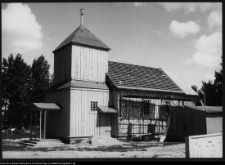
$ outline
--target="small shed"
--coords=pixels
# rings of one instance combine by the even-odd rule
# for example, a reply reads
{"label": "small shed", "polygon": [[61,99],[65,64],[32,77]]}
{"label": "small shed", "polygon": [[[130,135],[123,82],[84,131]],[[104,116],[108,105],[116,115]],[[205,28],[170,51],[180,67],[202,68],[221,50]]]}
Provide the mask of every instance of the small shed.
{"label": "small shed", "polygon": [[167,135],[166,140],[167,141],[185,142],[185,136],[201,135],[205,134],[220,133],[222,132],[222,107],[202,106],[187,106],[181,107],[171,107],[171,111],[172,111],[170,119],[170,124]]}
{"label": "small shed", "polygon": [[220,133],[222,132],[223,118],[223,113],[222,106],[186,106],[191,109],[196,109],[196,110],[205,112],[206,117],[207,133],[207,134]]}

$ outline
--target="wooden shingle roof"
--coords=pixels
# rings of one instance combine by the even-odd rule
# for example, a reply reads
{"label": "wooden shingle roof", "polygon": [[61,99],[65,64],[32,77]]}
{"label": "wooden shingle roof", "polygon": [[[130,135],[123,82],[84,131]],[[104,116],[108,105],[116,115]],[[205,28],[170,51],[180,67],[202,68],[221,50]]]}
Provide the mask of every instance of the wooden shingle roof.
{"label": "wooden shingle roof", "polygon": [[75,44],[87,46],[101,49],[109,51],[111,49],[99,39],[92,33],[86,28],[82,25],[79,26],[79,27],[66,38],[53,52],[53,53],[63,47],[69,44]]}
{"label": "wooden shingle roof", "polygon": [[158,68],[154,68],[143,66],[122,63],[109,61],[108,64],[108,71],[107,75],[114,85],[119,88],[124,88],[145,89],[162,91],[175,92],[184,93],[173,81],[162,69]]}

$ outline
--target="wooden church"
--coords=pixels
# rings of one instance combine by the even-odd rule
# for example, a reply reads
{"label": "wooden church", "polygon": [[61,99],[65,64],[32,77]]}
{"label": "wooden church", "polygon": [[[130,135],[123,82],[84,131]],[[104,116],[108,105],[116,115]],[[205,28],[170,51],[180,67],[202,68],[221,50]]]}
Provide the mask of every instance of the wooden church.
{"label": "wooden church", "polygon": [[159,133],[166,129],[165,120],[166,110],[168,106],[174,106],[193,105],[199,99],[196,94],[183,91],[162,69],[110,61],[108,55],[110,48],[99,39],[83,25],[83,15],[81,12],[81,25],[73,32],[53,51],[54,55],[54,81],[51,89],[46,98],[46,103],[55,103],[62,108],[58,111],[48,111],[46,117],[47,118],[46,133],[46,138],[60,138],[66,142],[71,143],[78,139],[88,138],[92,136],[109,136],[118,138],[138,134]]}

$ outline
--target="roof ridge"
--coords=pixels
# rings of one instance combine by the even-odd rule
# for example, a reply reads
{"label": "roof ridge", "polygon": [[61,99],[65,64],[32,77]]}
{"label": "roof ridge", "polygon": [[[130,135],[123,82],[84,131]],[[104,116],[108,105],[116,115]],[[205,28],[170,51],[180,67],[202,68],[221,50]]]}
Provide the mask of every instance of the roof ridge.
{"label": "roof ridge", "polygon": [[161,70],[164,72],[161,68],[156,68],[148,66],[141,65],[135,64],[126,63],[122,62],[112,61],[107,61],[110,62],[117,63],[124,64],[137,66],[149,68]]}

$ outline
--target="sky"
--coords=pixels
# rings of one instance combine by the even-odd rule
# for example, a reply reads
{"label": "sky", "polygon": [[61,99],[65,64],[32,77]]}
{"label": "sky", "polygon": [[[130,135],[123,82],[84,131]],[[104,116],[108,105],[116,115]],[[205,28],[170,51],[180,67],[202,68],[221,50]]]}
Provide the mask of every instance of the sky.
{"label": "sky", "polygon": [[33,60],[43,54],[50,65],[50,72],[52,75],[54,68],[54,55],[52,51],[80,25],[80,9],[83,8],[83,25],[108,46],[112,49],[109,52],[109,60],[113,61],[146,66],[154,68],[160,68],[166,72],[171,78],[181,80],[190,86],[195,85],[202,88],[202,81],[208,82],[209,80],[214,81],[214,77],[215,71],[220,71],[222,59],[222,3],[122,3],[110,3],[2,3],[2,57],[7,59],[11,53],[15,57],[19,52],[27,64],[32,65]]}

